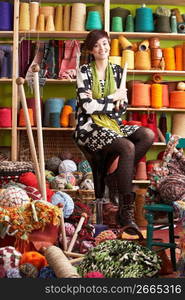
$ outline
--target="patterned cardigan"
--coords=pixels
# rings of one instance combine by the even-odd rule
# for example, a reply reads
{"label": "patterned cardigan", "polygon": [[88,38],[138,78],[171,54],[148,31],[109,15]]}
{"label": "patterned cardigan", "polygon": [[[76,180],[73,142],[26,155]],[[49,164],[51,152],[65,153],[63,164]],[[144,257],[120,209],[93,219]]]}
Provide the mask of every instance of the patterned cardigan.
{"label": "patterned cardigan", "polygon": [[[105,97],[98,99],[92,99],[87,97],[85,93],[89,90],[92,90],[92,76],[90,66],[89,64],[85,64],[79,67],[77,74],[77,110],[76,114],[77,124],[74,137],[76,141],[79,145],[85,145],[88,137],[90,135],[96,130],[98,125],[94,123],[91,117],[92,114],[106,114],[112,119],[116,120],[119,125],[122,125],[122,120],[121,116],[125,113],[127,106],[128,102],[125,100],[123,108],[119,110],[119,112],[114,111],[115,105],[113,102],[113,95],[109,95]],[[116,85],[117,88],[119,88],[123,71],[123,70],[120,66],[115,64],[111,64]]]}

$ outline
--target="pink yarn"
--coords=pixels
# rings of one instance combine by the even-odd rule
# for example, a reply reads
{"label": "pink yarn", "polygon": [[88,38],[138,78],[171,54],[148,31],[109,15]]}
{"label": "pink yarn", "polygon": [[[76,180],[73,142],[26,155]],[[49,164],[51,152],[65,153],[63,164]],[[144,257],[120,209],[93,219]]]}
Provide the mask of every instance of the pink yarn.
{"label": "pink yarn", "polygon": [[108,240],[112,240],[117,238],[117,237],[113,231],[111,230],[107,230],[103,231],[95,237],[95,245],[101,244],[100,243],[105,241]]}
{"label": "pink yarn", "polygon": [[97,271],[95,271],[97,272],[94,271],[86,273],[83,277],[86,278],[105,278],[105,277],[101,272]]}

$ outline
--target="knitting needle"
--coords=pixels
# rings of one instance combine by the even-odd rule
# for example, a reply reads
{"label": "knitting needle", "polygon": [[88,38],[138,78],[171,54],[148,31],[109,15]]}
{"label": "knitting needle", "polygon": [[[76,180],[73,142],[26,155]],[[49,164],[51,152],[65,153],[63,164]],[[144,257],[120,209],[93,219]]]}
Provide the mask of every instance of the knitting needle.
{"label": "knitting needle", "polygon": [[[127,73],[128,63],[126,62],[124,67],[122,76],[120,86],[119,88],[122,89],[126,89],[126,79]],[[116,106],[115,107],[116,111],[119,111],[120,107],[123,107],[124,103],[124,100],[120,100],[116,102]]]}
{"label": "knitting needle", "polygon": [[41,178],[39,165],[36,151],[35,144],[32,131],[31,124],[29,116],[28,110],[25,93],[24,89],[24,85],[23,87],[25,81],[24,78],[20,77],[18,79],[17,77],[16,83],[17,83],[20,96],[21,103],[23,108],[25,118],[27,131],[30,147],[31,155],[34,163],[35,169],[36,174],[40,192],[41,192]]}
{"label": "knitting needle", "polygon": [[65,252],[67,249],[67,240],[65,226],[64,220],[63,209],[63,204],[60,203],[61,211],[61,221],[60,226],[62,235],[63,249]]}
{"label": "knitting needle", "polygon": [[36,116],[37,128],[38,147],[39,151],[39,159],[40,167],[41,179],[42,187],[41,185],[42,191],[42,196],[45,201],[47,201],[46,185],[45,170],[44,152],[43,145],[43,139],[42,128],[41,115],[40,98],[39,79],[38,73],[40,69],[39,65],[37,64],[36,64],[32,66],[33,78],[34,85],[35,103]]}
{"label": "knitting needle", "polygon": [[87,217],[87,214],[86,213],[82,213],[81,216],[81,217],[75,231],[73,236],[70,242],[69,246],[67,250],[69,252],[71,252],[77,239],[79,231],[80,231],[84,222]]}

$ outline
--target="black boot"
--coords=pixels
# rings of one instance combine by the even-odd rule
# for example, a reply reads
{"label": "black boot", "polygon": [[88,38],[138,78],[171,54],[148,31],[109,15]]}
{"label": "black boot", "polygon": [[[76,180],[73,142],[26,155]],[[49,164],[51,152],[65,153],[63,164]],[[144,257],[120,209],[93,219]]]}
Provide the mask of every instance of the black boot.
{"label": "black boot", "polygon": [[119,225],[123,226],[123,227],[128,225],[136,229],[136,230],[129,228],[125,230],[125,232],[131,235],[135,235],[140,229],[139,228],[135,222],[134,217],[134,210],[135,194],[133,191],[132,193],[126,194],[119,194],[119,207],[117,216],[117,220],[119,224]]}

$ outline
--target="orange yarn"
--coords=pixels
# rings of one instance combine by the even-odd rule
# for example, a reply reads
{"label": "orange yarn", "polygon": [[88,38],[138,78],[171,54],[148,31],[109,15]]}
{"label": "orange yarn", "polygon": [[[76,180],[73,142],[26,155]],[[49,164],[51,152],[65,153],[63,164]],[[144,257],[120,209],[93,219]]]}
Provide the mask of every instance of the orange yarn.
{"label": "orange yarn", "polygon": [[[26,126],[26,120],[25,122],[24,112],[23,108],[21,108],[19,114],[19,126],[24,127]],[[33,111],[33,109],[29,108],[28,107],[28,112],[31,125],[32,126],[34,126]]]}
{"label": "orange yarn", "polygon": [[60,123],[62,127],[68,127],[69,125],[69,117],[73,110],[73,108],[69,105],[64,105],[64,106],[61,113]]}
{"label": "orange yarn", "polygon": [[168,85],[162,84],[162,106],[165,107],[169,107],[169,96]]}
{"label": "orange yarn", "polygon": [[175,53],[174,48],[170,47],[172,48],[164,48],[163,50],[163,54],[165,62],[165,69],[168,70],[174,70],[176,69],[175,64]]}
{"label": "orange yarn", "polygon": [[43,255],[36,251],[31,251],[27,252],[23,253],[23,254],[20,260],[20,265],[26,263],[30,263],[32,264],[40,270],[43,266],[44,267],[48,265],[46,258]]}
{"label": "orange yarn", "polygon": [[185,108],[185,100],[184,102],[185,96],[185,91],[173,91],[171,92],[170,93],[170,107],[175,108]]}
{"label": "orange yarn", "polygon": [[156,108],[161,108],[162,106],[162,85],[160,84],[152,84],[151,87],[151,107]]}
{"label": "orange yarn", "polygon": [[134,83],[132,87],[132,100],[131,102],[132,106],[137,107],[145,107],[150,106],[150,93],[151,85],[147,84],[139,83]]}
{"label": "orange yarn", "polygon": [[139,51],[135,52],[135,69],[140,70],[150,70],[151,68],[151,59],[150,50],[145,50],[147,51]]}
{"label": "orange yarn", "polygon": [[113,56],[120,56],[119,41],[118,39],[113,39],[111,40],[111,44],[110,55]]}
{"label": "orange yarn", "polygon": [[175,46],[175,58],[176,70],[179,71],[183,70],[183,61],[182,57],[183,49],[181,46],[177,46],[176,48]]}

